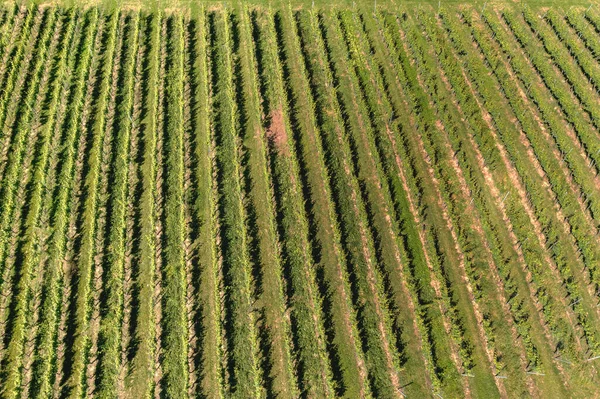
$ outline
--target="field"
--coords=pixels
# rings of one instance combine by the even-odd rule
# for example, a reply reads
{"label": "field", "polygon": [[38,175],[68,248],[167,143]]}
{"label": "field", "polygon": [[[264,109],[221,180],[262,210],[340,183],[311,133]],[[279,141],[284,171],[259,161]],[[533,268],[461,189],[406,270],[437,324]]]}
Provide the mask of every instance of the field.
{"label": "field", "polygon": [[60,1],[50,4],[0,3],[0,398],[329,398],[599,398],[600,378],[600,6],[548,7],[536,3],[440,4],[436,2],[356,5],[317,1],[317,5],[197,3],[188,7],[92,4],[74,7]]}

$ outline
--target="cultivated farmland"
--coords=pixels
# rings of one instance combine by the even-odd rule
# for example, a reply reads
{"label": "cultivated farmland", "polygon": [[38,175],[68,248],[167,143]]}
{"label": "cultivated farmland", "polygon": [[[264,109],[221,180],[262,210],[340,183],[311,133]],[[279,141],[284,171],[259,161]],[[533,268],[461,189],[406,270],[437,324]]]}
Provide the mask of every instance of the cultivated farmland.
{"label": "cultivated farmland", "polygon": [[0,13],[0,398],[384,398],[599,398],[600,368],[600,14],[599,6],[563,8],[494,3],[485,5],[385,4],[290,5],[205,3],[171,8],[103,5],[69,6],[60,2],[39,5],[1,3]]}

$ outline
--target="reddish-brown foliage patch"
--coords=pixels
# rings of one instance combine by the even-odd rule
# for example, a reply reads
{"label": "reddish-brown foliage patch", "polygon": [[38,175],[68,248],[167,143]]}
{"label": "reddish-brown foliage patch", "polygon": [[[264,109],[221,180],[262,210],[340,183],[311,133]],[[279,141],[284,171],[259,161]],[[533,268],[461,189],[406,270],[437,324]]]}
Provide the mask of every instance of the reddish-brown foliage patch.
{"label": "reddish-brown foliage patch", "polygon": [[280,108],[273,111],[270,116],[270,125],[267,131],[267,136],[274,145],[278,152],[283,154],[288,155],[288,145],[287,147],[288,138],[286,129],[283,117],[283,113]]}

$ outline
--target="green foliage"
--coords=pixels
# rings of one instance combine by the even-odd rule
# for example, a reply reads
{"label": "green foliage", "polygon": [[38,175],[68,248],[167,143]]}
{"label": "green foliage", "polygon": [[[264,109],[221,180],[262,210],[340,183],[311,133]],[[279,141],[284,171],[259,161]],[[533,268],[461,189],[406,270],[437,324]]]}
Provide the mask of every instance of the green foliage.
{"label": "green foliage", "polygon": [[226,304],[226,328],[232,332],[228,342],[231,355],[229,360],[231,392],[231,396],[243,398],[255,396],[259,391],[256,355],[257,345],[254,321],[254,313],[251,302],[251,274],[248,250],[248,240],[246,232],[241,182],[242,178],[237,132],[238,126],[236,115],[237,109],[233,84],[232,42],[229,11],[223,10],[211,14],[211,30],[213,54],[214,110],[218,176],[219,208],[221,216],[221,229],[220,234],[224,279],[226,286],[225,300]]}
{"label": "green foliage", "polygon": [[[51,242],[47,261],[43,264],[46,268],[44,275],[44,297],[41,304],[41,314],[38,327],[38,345],[43,349],[38,352],[38,358],[33,366],[33,380],[32,384],[37,397],[43,398],[50,397],[52,363],[56,356],[55,346],[58,312],[58,305],[60,297],[62,272],[60,265],[61,247],[60,236],[55,235]],[[61,50],[57,57],[58,61],[55,71],[56,81],[49,95],[51,110],[56,110],[61,103],[63,111],[66,106],[65,98],[68,94],[69,85],[62,85],[62,79],[70,77],[70,73],[74,68],[75,60],[82,29],[82,17],[78,14],[70,12],[63,16],[67,24],[61,43]],[[39,169],[36,173],[42,186],[46,183],[46,170],[56,152],[50,150],[53,145],[50,141],[54,129],[59,129],[64,116],[55,112],[50,112],[42,133],[38,158]],[[88,31],[88,35],[92,34]]]}
{"label": "green foliage", "polygon": [[599,187],[600,16],[595,8],[562,10],[492,3],[479,7],[436,3],[415,7],[393,3],[256,3],[108,2],[77,6],[66,3],[0,4],[0,282],[0,397],[60,397],[242,397],[592,397],[599,382],[594,362],[600,350]]}

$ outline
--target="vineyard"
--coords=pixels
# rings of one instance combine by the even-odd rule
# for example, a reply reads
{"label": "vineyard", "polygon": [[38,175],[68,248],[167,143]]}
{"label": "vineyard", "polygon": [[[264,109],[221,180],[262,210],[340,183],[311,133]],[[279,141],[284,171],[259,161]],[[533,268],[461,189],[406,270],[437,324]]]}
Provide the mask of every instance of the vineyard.
{"label": "vineyard", "polygon": [[329,398],[600,398],[600,19],[600,6],[562,8],[508,4],[395,5],[338,5],[197,4],[193,7],[155,8],[0,3],[0,398]]}

